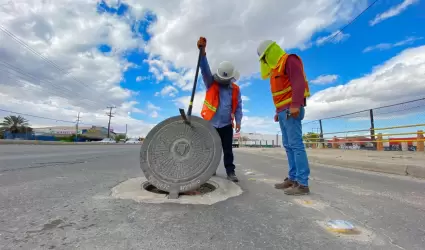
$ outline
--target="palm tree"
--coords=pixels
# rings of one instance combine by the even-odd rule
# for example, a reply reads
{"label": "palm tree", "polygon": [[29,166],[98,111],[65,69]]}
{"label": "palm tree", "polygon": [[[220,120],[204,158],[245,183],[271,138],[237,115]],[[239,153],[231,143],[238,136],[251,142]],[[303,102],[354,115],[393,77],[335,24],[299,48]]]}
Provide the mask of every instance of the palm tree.
{"label": "palm tree", "polygon": [[21,116],[12,116],[14,115],[5,117],[2,123],[0,123],[2,133],[6,131],[10,133],[15,137],[16,134],[21,133],[25,133],[32,132],[32,128],[30,127],[29,126],[28,120]]}

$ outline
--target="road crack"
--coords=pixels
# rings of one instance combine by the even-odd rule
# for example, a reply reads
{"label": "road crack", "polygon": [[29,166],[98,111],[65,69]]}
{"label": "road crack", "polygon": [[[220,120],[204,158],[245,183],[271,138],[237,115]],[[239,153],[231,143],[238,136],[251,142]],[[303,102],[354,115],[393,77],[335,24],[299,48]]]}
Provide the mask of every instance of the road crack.
{"label": "road crack", "polygon": [[385,230],[382,228],[379,229],[382,231],[382,234],[388,238],[390,244],[400,249],[406,250],[406,249],[395,243],[394,244],[394,240],[389,236],[385,233],[384,232]]}

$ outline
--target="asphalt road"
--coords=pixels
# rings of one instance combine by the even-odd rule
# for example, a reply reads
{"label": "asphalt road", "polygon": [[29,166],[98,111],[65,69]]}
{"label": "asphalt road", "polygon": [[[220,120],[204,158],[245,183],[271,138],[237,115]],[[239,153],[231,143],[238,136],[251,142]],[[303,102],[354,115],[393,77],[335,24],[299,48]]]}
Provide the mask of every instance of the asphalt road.
{"label": "asphalt road", "polygon": [[[118,200],[110,197],[110,189],[119,183],[142,174],[138,162],[139,146],[125,145],[103,146],[99,145],[79,146],[0,145],[0,249],[115,249],[309,249],[425,249],[425,181],[409,178],[335,168],[312,166],[311,195],[300,197],[287,197],[282,191],[273,189],[274,182],[283,180],[286,174],[286,162],[282,159],[239,152],[235,153],[238,174],[241,180],[239,184],[244,191],[243,195],[212,205],[140,204],[130,200]],[[361,230],[363,234],[348,237],[333,235],[320,225],[328,219],[348,219]],[[224,176],[224,170],[221,165],[218,174]]]}

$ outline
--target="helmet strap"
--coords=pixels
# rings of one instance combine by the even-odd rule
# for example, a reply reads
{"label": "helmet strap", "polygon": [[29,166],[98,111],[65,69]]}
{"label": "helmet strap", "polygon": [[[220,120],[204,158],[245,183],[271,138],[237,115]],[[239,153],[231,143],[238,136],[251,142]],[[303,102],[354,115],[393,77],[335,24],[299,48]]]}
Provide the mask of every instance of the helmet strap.
{"label": "helmet strap", "polygon": [[230,85],[232,81],[232,79],[224,80],[220,78],[217,74],[214,74],[213,77],[215,81],[221,85]]}

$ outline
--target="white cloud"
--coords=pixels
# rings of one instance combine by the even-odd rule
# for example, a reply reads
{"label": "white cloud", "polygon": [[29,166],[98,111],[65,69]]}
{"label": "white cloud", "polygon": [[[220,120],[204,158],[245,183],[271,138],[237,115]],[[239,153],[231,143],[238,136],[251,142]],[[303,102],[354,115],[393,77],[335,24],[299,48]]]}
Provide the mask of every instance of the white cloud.
{"label": "white cloud", "polygon": [[[199,117],[202,109],[203,102],[205,97],[205,92],[201,91],[199,91],[195,93],[195,95],[192,110],[192,114]],[[189,104],[190,100],[190,96],[183,96],[173,100],[173,101],[176,106],[176,107],[185,109],[186,110]]]}
{"label": "white cloud", "polygon": [[[243,132],[253,132],[269,134],[275,134],[279,128],[278,124],[273,122],[273,117],[267,117],[247,116],[244,114],[242,121],[242,128]],[[199,116],[202,108],[203,100],[205,96],[205,92],[196,92],[193,107],[193,115]],[[191,96],[184,96],[178,98],[174,100],[175,104],[178,108],[187,108]],[[243,110],[243,112],[250,112],[247,110]],[[273,111],[269,112],[273,114]]]}
{"label": "white cloud", "polygon": [[139,15],[145,9],[151,10],[157,17],[157,21],[148,28],[153,38],[147,44],[146,51],[154,58],[172,63],[173,67],[193,69],[196,64],[197,55],[196,40],[202,35],[208,39],[207,51],[210,64],[213,70],[217,67],[218,63],[224,60],[231,60],[239,70],[242,77],[258,72],[259,65],[256,53],[256,49],[260,41],[264,39],[274,39],[286,49],[301,47],[309,41],[314,33],[332,27],[333,29],[344,24],[366,7],[368,0],[355,1],[323,0],[304,0],[300,1],[284,0],[261,1],[253,0],[237,0],[230,2],[225,0],[209,1],[205,0],[191,1],[169,1],[127,0],[132,11]]}
{"label": "white cloud", "polygon": [[327,84],[335,82],[338,78],[339,76],[334,74],[332,75],[321,75],[319,76],[315,79],[310,81],[311,83],[320,85]]}
{"label": "white cloud", "polygon": [[242,126],[241,130],[246,133],[255,133],[272,134],[276,134],[280,129],[279,124],[275,122],[272,116],[270,117],[245,116],[244,116],[242,120]]}
{"label": "white cloud", "polygon": [[375,50],[387,50],[396,47],[404,46],[413,44],[415,41],[424,39],[422,38],[424,37],[409,37],[403,40],[392,44],[393,43],[382,43],[372,46],[366,47],[363,51],[364,53],[369,52]]}
{"label": "white cloud", "polygon": [[248,101],[251,99],[249,97],[242,95],[241,97],[242,101]]}
{"label": "white cloud", "polygon": [[159,112],[161,109],[160,107],[155,105],[149,101],[147,104],[147,109],[149,112],[149,116],[153,118],[158,118],[159,116],[158,110]]}
{"label": "white cloud", "polygon": [[[113,123],[122,122],[121,126],[127,123],[135,129],[129,133],[142,133],[144,129],[148,129],[150,125],[141,121],[135,120],[128,116],[128,112],[139,113],[144,112],[135,107],[138,102],[128,102],[129,98],[139,94],[120,86],[125,71],[133,65],[123,58],[127,51],[143,48],[144,44],[143,38],[132,32],[132,20],[126,16],[120,17],[106,13],[100,14],[97,10],[97,1],[85,0],[77,0],[47,1],[39,0],[25,1],[21,0],[11,1],[0,0],[0,21],[1,25],[0,36],[1,43],[0,48],[0,106],[5,109],[49,117],[75,120],[75,115],[80,111],[85,115],[86,123],[97,123],[106,125],[104,112],[106,107],[112,105],[117,106],[116,115],[113,119]],[[110,52],[103,53],[98,50],[99,45],[106,45],[110,47]],[[29,119],[33,123],[47,123],[47,120]]]}
{"label": "white cloud", "polygon": [[195,75],[195,71],[191,69],[185,70],[181,70],[173,71],[170,63],[157,59],[147,59],[143,61],[149,65],[149,70],[154,76],[158,83],[165,80],[169,80],[175,86],[187,91],[192,89],[194,77]]}
{"label": "white cloud", "polygon": [[174,87],[170,85],[168,85],[164,87],[160,92],[156,92],[155,95],[156,96],[160,96],[158,95],[165,96],[175,97],[178,92],[178,90]]}
{"label": "white cloud", "polygon": [[316,41],[316,45],[320,46],[326,43],[330,42],[334,43],[338,43],[344,41],[350,37],[350,34],[346,34],[340,31],[336,31],[331,34],[327,36],[318,38]]}
{"label": "white cloud", "polygon": [[135,106],[139,104],[137,101],[127,101],[129,102],[122,103],[119,107],[119,111],[125,113],[125,112],[145,114],[145,111],[142,110],[138,108],[134,107]]}
{"label": "white cloud", "polygon": [[[50,97],[47,101],[40,100],[35,103],[32,101],[27,101],[20,99],[12,98],[4,94],[0,94],[0,100],[2,100],[1,109],[17,112],[27,119],[32,127],[59,126],[75,126],[77,115],[80,108],[75,106],[63,106],[63,101],[57,101],[54,97]],[[125,104],[114,109],[114,116],[111,120],[111,127],[117,132],[124,132],[126,123],[128,126],[128,132],[129,136],[145,136],[151,128],[153,128],[154,124],[147,123],[140,120],[134,119],[129,116],[129,109],[136,113],[138,109],[134,110],[130,105]],[[108,110],[104,109],[103,112],[83,111],[80,114],[81,123],[80,126],[100,126],[107,127],[108,121],[108,116],[105,115]],[[4,116],[15,115],[20,115],[3,111],[0,111],[0,121]],[[40,117],[45,117],[50,119],[43,119]]]}
{"label": "white cloud", "polygon": [[239,89],[241,89],[245,88],[251,85],[251,82],[243,82],[237,85],[241,88]]}
{"label": "white cloud", "polygon": [[242,109],[243,114],[244,113],[248,113],[250,111],[246,109]]}
{"label": "white cloud", "polygon": [[376,16],[374,19],[369,22],[370,26],[373,26],[389,18],[396,16],[400,14],[405,10],[411,5],[415,4],[416,3],[420,1],[418,0],[404,0],[403,2],[395,6],[384,12],[377,15]]}
{"label": "white cloud", "polygon": [[158,113],[158,112],[154,110],[154,111],[151,112],[150,116],[153,118],[157,118],[159,114]]}
{"label": "white cloud", "polygon": [[157,110],[161,110],[161,108],[160,107],[155,105],[150,102],[148,102],[147,106],[148,110],[153,111]]}
{"label": "white cloud", "polygon": [[405,50],[399,54],[373,69],[371,73],[360,78],[354,79],[344,85],[334,86],[318,92],[308,99],[306,118],[310,120],[323,118],[324,114],[332,114],[332,116],[358,111],[420,98],[425,96],[425,90],[424,86],[425,78],[425,45],[420,47],[410,48]]}
{"label": "white cloud", "polygon": [[137,76],[136,78],[136,82],[139,82],[150,79],[150,77],[148,76]]}

